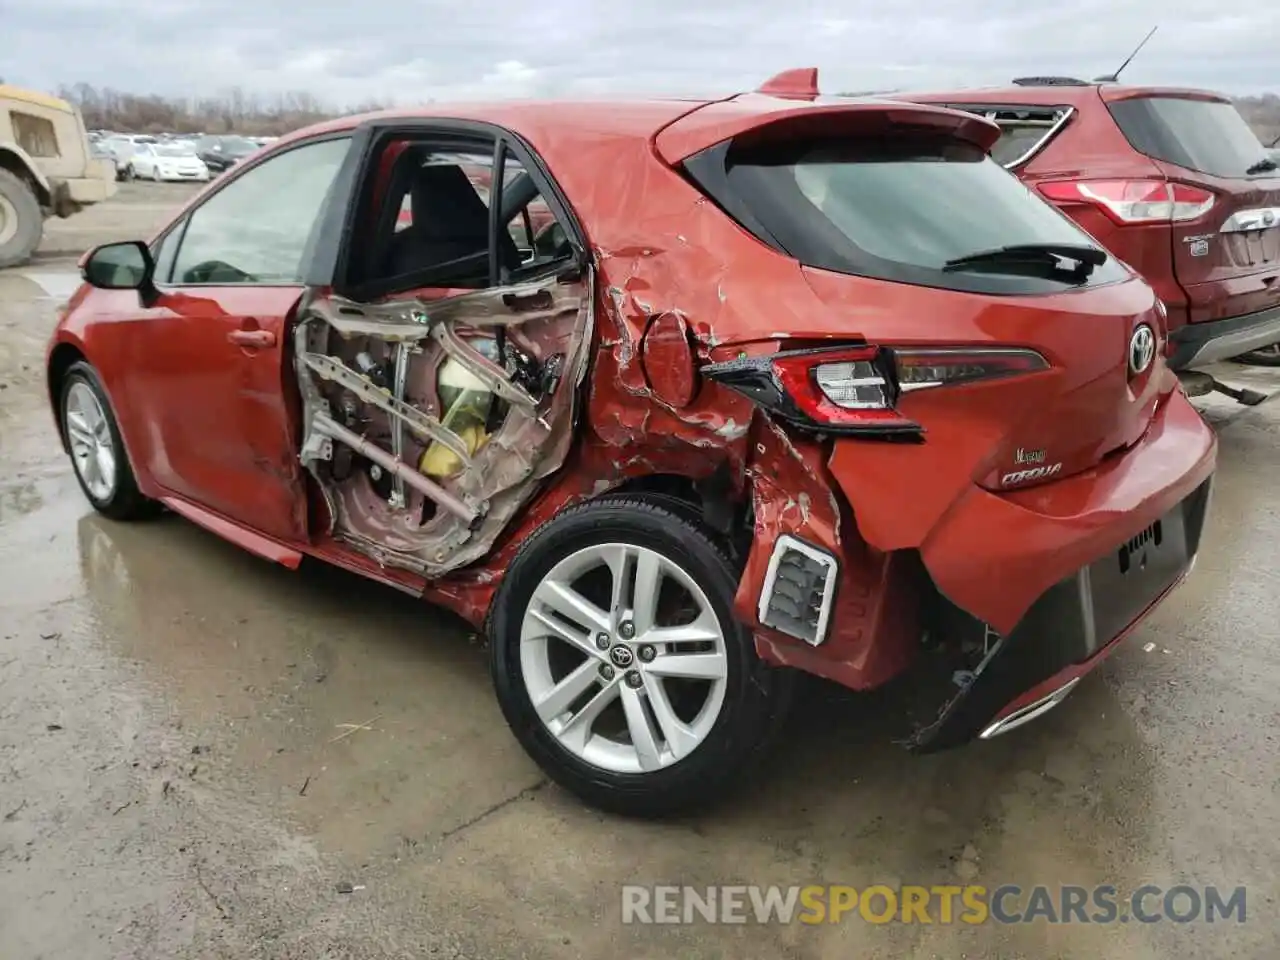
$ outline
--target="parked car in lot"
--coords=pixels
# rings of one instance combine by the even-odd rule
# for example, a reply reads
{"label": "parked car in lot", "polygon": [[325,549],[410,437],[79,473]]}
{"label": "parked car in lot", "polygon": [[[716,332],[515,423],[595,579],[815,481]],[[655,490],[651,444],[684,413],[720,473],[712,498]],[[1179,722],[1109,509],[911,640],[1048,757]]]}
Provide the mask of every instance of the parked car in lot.
{"label": "parked car in lot", "polygon": [[[784,718],[795,669],[863,690],[908,677],[934,698],[912,745],[931,750],[1003,733],[1054,707],[1189,571],[1198,549],[1215,461],[1215,436],[1181,391],[1163,355],[1167,317],[1149,285],[987,156],[999,127],[969,113],[888,101],[804,102],[814,78],[787,73],[756,92],[721,101],[526,102],[337,119],[287,136],[216,181],[148,242],[109,243],[85,255],[84,278],[50,340],[46,375],[58,429],[87,499],[106,516],[130,520],[163,506],[289,568],[312,556],[449,607],[489,635],[495,692],[515,736],[547,773],[594,805],[655,815],[711,802],[751,763]],[[488,204],[465,168],[488,165]],[[558,229],[531,228],[533,208],[546,209]]]}
{"label": "parked car in lot", "polygon": [[128,178],[129,162],[136,148],[134,141],[126,135],[109,135],[99,140],[99,148],[106,151],[111,157],[115,167],[116,179],[121,181]]}
{"label": "parked car in lot", "polygon": [[193,146],[175,141],[161,143],[137,144],[130,159],[128,171],[129,177],[149,179],[156,181],[190,181],[205,182],[211,178],[210,170],[197,156]]}
{"label": "parked car in lot", "polygon": [[992,155],[1099,239],[1106,248],[1139,271],[1151,283],[1169,312],[1169,364],[1176,370],[1192,369],[1248,352],[1267,349],[1280,340],[1280,168],[1228,98],[1208,91],[1088,82],[1057,76],[1020,79],[1008,88],[902,94],[906,99],[964,109],[995,121],[1003,130]]}
{"label": "parked car in lot", "polygon": [[195,150],[198,157],[214,175],[224,172],[246,157],[260,149],[260,145],[248,138],[237,136],[207,136],[196,141]]}

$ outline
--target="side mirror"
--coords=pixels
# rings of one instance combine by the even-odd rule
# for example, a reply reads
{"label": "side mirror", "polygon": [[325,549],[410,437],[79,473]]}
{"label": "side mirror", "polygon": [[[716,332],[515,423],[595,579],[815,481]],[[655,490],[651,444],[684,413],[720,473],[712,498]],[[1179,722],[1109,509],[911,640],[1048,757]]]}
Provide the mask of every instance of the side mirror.
{"label": "side mirror", "polygon": [[82,277],[89,284],[100,289],[117,290],[131,289],[139,291],[145,299],[153,293],[154,262],[148,246],[140,241],[127,241],[102,245],[89,252],[82,265]]}

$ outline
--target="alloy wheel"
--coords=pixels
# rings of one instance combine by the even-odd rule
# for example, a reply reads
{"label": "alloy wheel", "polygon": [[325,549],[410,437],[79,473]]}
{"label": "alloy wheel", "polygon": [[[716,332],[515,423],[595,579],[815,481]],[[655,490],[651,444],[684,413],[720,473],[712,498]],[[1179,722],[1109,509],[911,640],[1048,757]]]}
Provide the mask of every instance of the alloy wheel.
{"label": "alloy wheel", "polygon": [[78,380],[68,388],[64,419],[74,467],[86,489],[97,502],[104,503],[110,500],[115,490],[117,474],[117,453],[108,419],[98,398],[88,384]]}
{"label": "alloy wheel", "polygon": [[690,755],[709,736],[724,705],[729,670],[725,633],[706,593],[682,567],[657,551],[626,543],[606,543],[581,549],[558,562],[535,588],[522,619],[519,644],[521,674],[536,716],[563,747],[590,765],[612,773],[637,774],[666,768]]}

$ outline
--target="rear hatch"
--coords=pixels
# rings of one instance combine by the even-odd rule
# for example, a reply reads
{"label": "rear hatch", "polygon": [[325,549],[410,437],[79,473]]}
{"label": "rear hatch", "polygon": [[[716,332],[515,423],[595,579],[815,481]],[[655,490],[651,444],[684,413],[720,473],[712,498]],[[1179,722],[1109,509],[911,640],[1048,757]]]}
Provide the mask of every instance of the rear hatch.
{"label": "rear hatch", "polygon": [[1174,186],[1183,185],[1193,200],[1207,191],[1213,202],[1195,219],[1177,221],[1172,232],[1175,277],[1188,296],[1190,322],[1220,320],[1254,313],[1280,305],[1280,167],[1230,101],[1210,94],[1153,92],[1103,86],[1100,91],[1116,123],[1134,149],[1151,159]]}
{"label": "rear hatch", "polygon": [[[923,429],[923,444],[858,444],[859,490],[892,490],[906,472],[935,476],[910,517],[895,517],[895,536],[907,540],[930,527],[959,492],[975,482],[993,489],[1030,486],[1087,470],[1138,441],[1175,382],[1158,357],[1166,328],[1152,291],[1076,226],[985,153],[998,131],[958,113],[951,129],[943,129],[933,110],[927,127],[902,106],[878,118],[868,105],[861,114],[823,116],[821,123],[780,121],[760,125],[682,159],[684,172],[720,207],[760,240],[796,262],[813,299],[807,303],[789,288],[772,290],[769,326],[725,337],[718,357],[844,343],[879,348],[878,369],[891,383],[878,401],[859,392],[874,372],[828,353],[782,361],[793,365],[778,378],[793,391],[792,408],[772,412],[795,423],[806,404],[819,433],[822,417],[835,413],[843,423],[831,433],[870,434],[893,413]],[[1136,369],[1128,365],[1135,334],[1146,326],[1154,336]],[[844,375],[856,405],[833,412],[835,382]]]}

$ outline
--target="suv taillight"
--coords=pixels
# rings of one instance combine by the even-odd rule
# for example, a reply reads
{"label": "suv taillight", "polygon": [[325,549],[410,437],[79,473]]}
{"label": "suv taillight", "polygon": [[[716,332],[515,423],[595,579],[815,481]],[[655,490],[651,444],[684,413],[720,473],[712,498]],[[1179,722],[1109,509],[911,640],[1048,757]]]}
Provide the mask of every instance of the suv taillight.
{"label": "suv taillight", "polygon": [[746,357],[703,366],[703,375],[744,395],[781,420],[815,432],[858,435],[919,437],[923,431],[919,424],[901,415],[895,408],[901,393],[1036,372],[1048,368],[1048,362],[1035,351],[1018,348],[887,348],[859,345],[785,351],[761,357]]}
{"label": "suv taillight", "polygon": [[1043,196],[1057,203],[1087,203],[1097,207],[1116,223],[1123,225],[1180,222],[1195,220],[1210,210],[1215,202],[1215,194],[1199,187],[1160,180],[1073,180],[1045,182],[1036,185]]}

